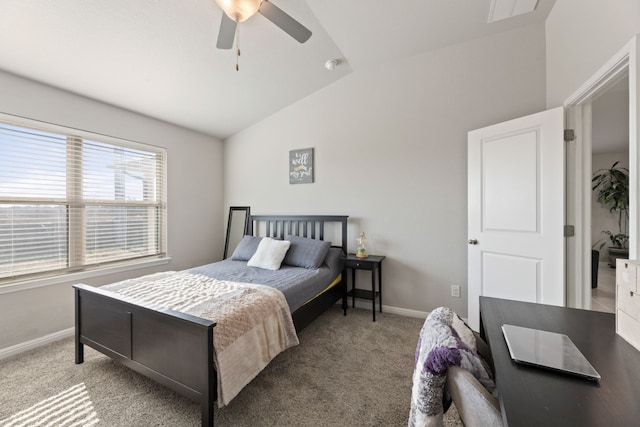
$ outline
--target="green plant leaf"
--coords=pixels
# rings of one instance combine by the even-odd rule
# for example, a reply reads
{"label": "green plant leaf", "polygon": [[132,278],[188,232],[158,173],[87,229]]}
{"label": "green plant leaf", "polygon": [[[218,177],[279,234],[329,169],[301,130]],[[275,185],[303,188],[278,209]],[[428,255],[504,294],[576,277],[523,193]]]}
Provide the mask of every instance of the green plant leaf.
{"label": "green plant leaf", "polygon": [[600,169],[594,172],[592,179],[592,189],[596,194],[596,198],[597,202],[609,208],[610,212],[618,215],[618,232],[602,231],[607,234],[613,246],[619,248],[624,248],[628,240],[628,219],[629,197],[629,172],[628,168],[618,167],[619,161],[615,161],[610,169]]}

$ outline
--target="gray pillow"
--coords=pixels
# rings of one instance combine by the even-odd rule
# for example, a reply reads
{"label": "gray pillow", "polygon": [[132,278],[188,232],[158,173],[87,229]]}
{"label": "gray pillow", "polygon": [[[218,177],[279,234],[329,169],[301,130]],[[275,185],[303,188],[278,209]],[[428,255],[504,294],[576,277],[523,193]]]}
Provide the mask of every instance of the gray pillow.
{"label": "gray pillow", "polygon": [[241,241],[238,244],[231,257],[232,260],[241,261],[248,261],[255,253],[262,238],[263,237],[256,237],[248,235],[245,235]]}
{"label": "gray pillow", "polygon": [[283,261],[284,264],[311,269],[317,269],[323,264],[332,242],[311,239],[293,235],[288,235],[284,238],[292,243]]}

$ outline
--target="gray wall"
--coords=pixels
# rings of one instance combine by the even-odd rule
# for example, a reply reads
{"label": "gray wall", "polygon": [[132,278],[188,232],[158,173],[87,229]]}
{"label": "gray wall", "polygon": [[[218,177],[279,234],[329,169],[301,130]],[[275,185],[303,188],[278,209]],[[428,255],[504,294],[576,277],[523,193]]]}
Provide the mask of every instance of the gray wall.
{"label": "gray wall", "polygon": [[[250,204],[254,213],[330,213],[350,215],[349,246],[353,252],[359,231],[367,232],[370,253],[387,255],[383,265],[384,304],[401,312],[425,312],[442,305],[449,306],[466,315],[467,251],[467,134],[470,130],[542,110],[545,105],[545,74],[544,27],[539,25],[477,40],[354,73],[225,141],[225,205]],[[287,164],[289,149],[315,147],[316,183],[289,185]],[[462,298],[450,298],[451,284],[462,285]],[[370,280],[367,272],[359,272],[358,280],[365,285]]]}
{"label": "gray wall", "polygon": [[[99,285],[161,270],[177,270],[221,259],[225,236],[220,225],[226,220],[222,206],[222,143],[217,139],[81,97],[5,73],[0,72],[0,112],[7,113],[163,147],[168,151],[168,247],[171,260],[167,265],[115,274],[98,276],[82,281],[89,284]],[[73,327],[73,294],[70,282],[27,290],[0,294],[0,350]]]}
{"label": "gray wall", "polygon": [[636,0],[618,0],[596,1],[574,0],[557,0],[546,21],[547,108],[559,106],[593,75],[636,34],[640,32],[640,2]]}

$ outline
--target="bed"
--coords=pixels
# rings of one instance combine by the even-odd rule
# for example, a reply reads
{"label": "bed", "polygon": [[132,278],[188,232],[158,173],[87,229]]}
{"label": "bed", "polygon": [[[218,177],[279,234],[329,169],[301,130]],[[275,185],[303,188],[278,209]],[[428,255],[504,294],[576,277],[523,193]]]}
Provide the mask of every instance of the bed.
{"label": "bed", "polygon": [[[164,308],[158,304],[150,303],[116,292],[110,284],[111,290],[79,284],[74,286],[76,334],[75,339],[75,362],[79,364],[84,362],[84,344],[89,346],[136,371],[199,403],[201,407],[202,426],[213,426],[214,403],[218,397],[218,373],[216,369],[214,346],[214,329],[217,322],[180,311]],[[347,216],[321,215],[251,215],[245,234],[258,237],[270,237],[278,241],[290,235],[300,239],[325,240],[325,234],[332,234],[326,239],[331,241],[331,252],[347,253]],[[335,279],[326,278],[323,291],[313,293],[312,297],[284,293],[288,305],[292,307],[291,316],[296,331],[300,331],[328,308],[341,299],[345,316],[347,311],[346,290],[346,274],[340,261],[341,269]],[[224,265],[222,281],[231,279],[249,283],[253,280],[260,280],[244,273],[257,270],[232,257],[217,264]],[[217,274],[212,264],[187,270],[184,274],[193,274],[203,277]],[[283,268],[270,279],[276,287],[284,278],[290,268]]]}

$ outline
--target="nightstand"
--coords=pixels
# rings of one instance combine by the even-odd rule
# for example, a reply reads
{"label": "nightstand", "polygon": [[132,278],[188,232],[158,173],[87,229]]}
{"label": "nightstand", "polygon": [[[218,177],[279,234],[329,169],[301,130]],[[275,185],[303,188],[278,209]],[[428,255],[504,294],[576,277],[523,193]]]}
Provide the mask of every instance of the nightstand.
{"label": "nightstand", "polygon": [[[379,299],[379,309],[382,313],[382,280],[381,265],[386,256],[370,255],[366,258],[359,258],[354,254],[348,254],[344,261],[344,267],[352,270],[352,288],[348,293],[352,298],[352,306],[355,307],[355,298],[368,299],[372,301],[373,322],[375,322],[376,308],[376,299]],[[371,271],[371,290],[359,289],[356,288],[356,270],[367,270]],[[376,270],[378,277],[378,289],[376,292]]]}

